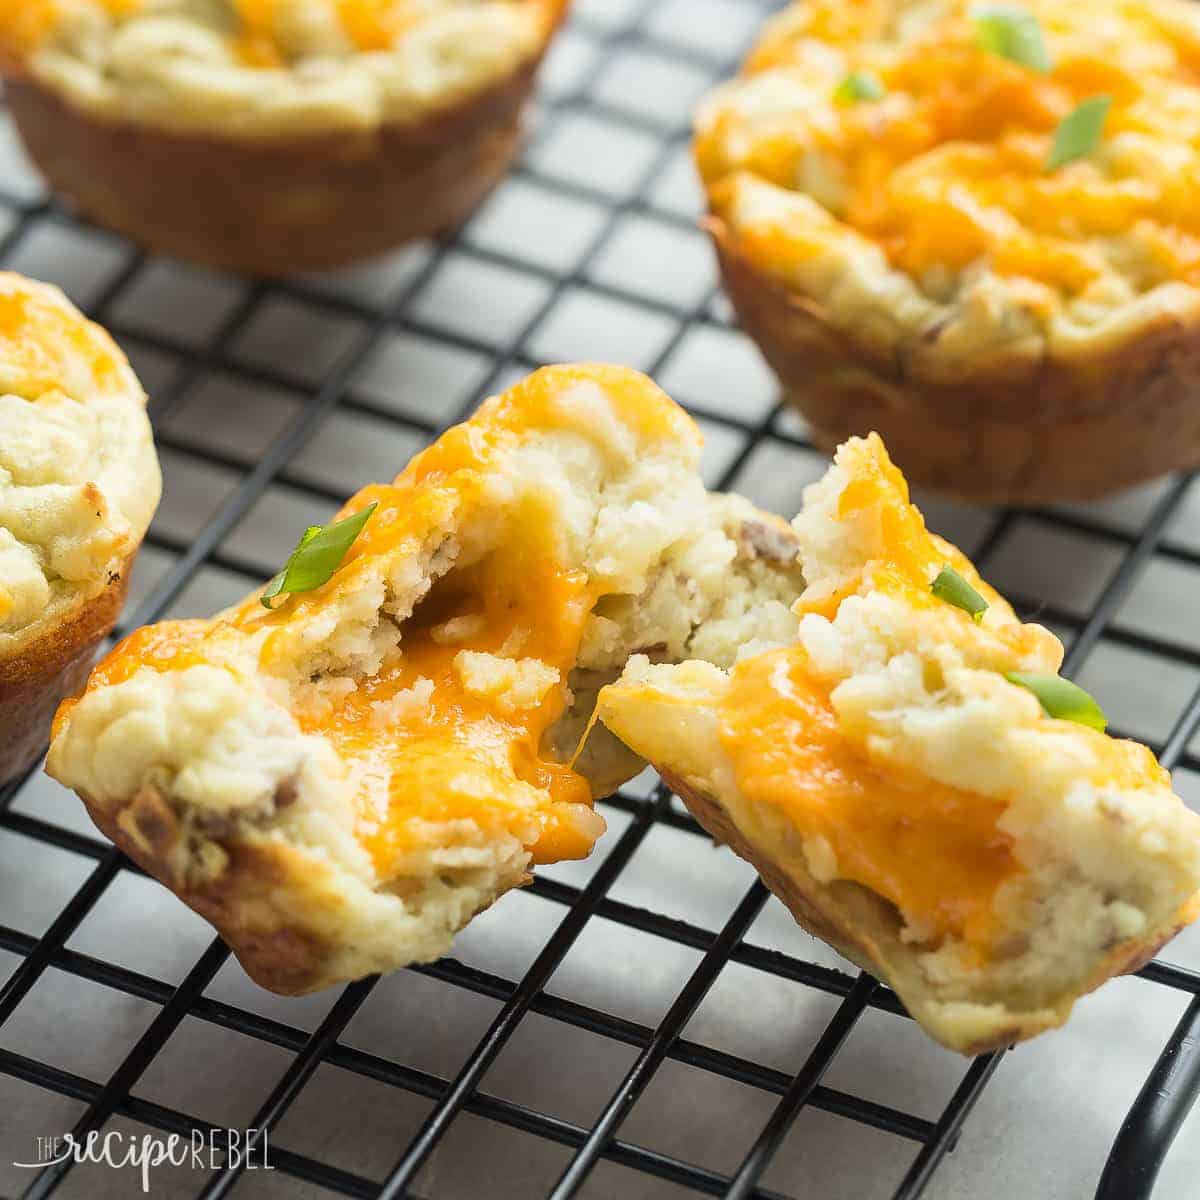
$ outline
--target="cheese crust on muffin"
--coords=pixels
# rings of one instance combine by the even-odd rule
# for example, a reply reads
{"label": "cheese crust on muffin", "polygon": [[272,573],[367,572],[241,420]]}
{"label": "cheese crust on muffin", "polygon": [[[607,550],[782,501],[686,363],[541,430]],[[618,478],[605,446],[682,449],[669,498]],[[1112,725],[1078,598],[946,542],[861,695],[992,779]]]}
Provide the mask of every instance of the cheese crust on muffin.
{"label": "cheese crust on muffin", "polygon": [[0,277],[0,725],[6,733],[0,752],[0,782],[21,771],[41,749],[58,699],[83,682],[94,648],[110,630],[123,600],[130,567],[160,497],[161,483],[143,392],[123,354],[104,331],[84,318],[56,288],[4,272]]}
{"label": "cheese crust on muffin", "polygon": [[[876,429],[911,479],[975,498],[1031,502],[1089,496],[1200,461],[1200,409],[1194,401],[1200,304],[1200,241],[1197,143],[1200,136],[1200,10],[1185,0],[1035,0],[994,7],[965,0],[803,0],[772,20],[740,77],[717,91],[699,112],[696,153],[729,286],[739,314],[826,445]],[[1082,103],[1110,100],[1099,141],[1074,162],[1047,166],[1059,127]],[[1042,53],[997,52],[985,23],[998,20],[1033,26]]]}
{"label": "cheese crust on muffin", "polygon": [[[929,533],[878,437],[847,442],[825,479],[807,490],[805,508],[793,523],[807,586],[797,603],[798,639],[787,647],[745,654],[731,670],[699,662],[660,666],[638,658],[599,696],[598,716],[613,733],[657,768],[714,837],[750,860],[804,926],[893,987],[915,1019],[940,1043],[967,1054],[1000,1047],[1063,1023],[1077,998],[1114,975],[1138,967],[1196,913],[1200,900],[1200,817],[1185,808],[1149,749],[1074,721],[1050,717],[1033,692],[1009,675],[1055,676],[1063,649],[1049,630],[1021,622],[956,549]],[[947,566],[988,606],[980,619],[936,594],[930,585]]]}
{"label": "cheese crust on muffin", "polygon": [[538,53],[564,5],[555,0],[0,0],[0,54],[76,106],[94,115],[167,130],[212,133],[248,138],[362,129],[388,123],[412,123],[496,83]]}
{"label": "cheese crust on muffin", "polygon": [[744,645],[786,645],[797,633],[790,602],[803,585],[790,528],[738,498],[708,495],[697,473],[700,437],[691,420],[644,377],[616,367],[547,368],[495,399],[415,459],[392,485],[367,487],[346,505],[347,515],[377,505],[334,576],[313,591],[261,603],[259,593],[210,621],[170,622],[134,633],[96,669],[83,696],[61,710],[47,769],[81,795],[101,830],[217,927],[255,980],[280,993],[302,992],[445,954],[457,929],[509,889],[527,882],[532,865],[586,856],[604,827],[591,802],[643,768],[640,761],[603,732],[574,760],[597,693],[637,651],[667,662],[699,657],[728,667]]}

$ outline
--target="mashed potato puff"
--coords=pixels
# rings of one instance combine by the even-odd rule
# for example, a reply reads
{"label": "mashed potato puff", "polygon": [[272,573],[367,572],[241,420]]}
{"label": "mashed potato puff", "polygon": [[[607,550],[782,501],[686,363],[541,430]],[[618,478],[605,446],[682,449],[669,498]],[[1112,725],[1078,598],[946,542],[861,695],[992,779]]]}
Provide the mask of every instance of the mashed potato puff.
{"label": "mashed potato puff", "polygon": [[[878,437],[847,442],[793,524],[807,585],[797,604],[798,640],[786,647],[745,655],[730,669],[708,663],[656,664],[637,657],[599,697],[597,712],[608,729],[657,768],[714,838],[752,862],[802,925],[893,987],[922,1028],[943,1045],[970,1055],[1009,1044],[1062,1024],[1077,999],[1114,975],[1140,966],[1200,909],[1200,817],[1186,809],[1148,748],[1107,736],[1086,704],[1073,713],[1093,723],[1052,715],[1029,685],[1055,679],[1063,648],[1045,628],[1023,624],[954,548],[927,533]],[[948,567],[958,578],[953,591],[932,587]]]}
{"label": "mashed potato puff", "polygon": [[10,274],[0,274],[0,727],[6,733],[0,751],[0,783],[25,770],[43,749],[53,712],[61,698],[83,684],[98,645],[111,630],[123,604],[131,567],[161,493],[161,480],[146,412],[146,397],[121,351],[104,331],[81,316],[58,289]]}
{"label": "mashed potato puff", "polygon": [[[741,76],[715,92],[697,116],[696,156],[709,198],[710,226],[737,313],[824,446],[831,450],[848,436],[879,431],[911,481],[976,501],[1034,504],[1091,498],[1200,461],[1200,407],[1195,403],[1200,321],[1200,248],[1195,221],[1200,92],[1192,71],[1200,45],[1200,16],[1186,0],[1105,1],[1087,5],[1041,0],[1001,11],[1032,22],[1045,57],[996,52],[981,26],[987,14],[966,0],[820,0],[795,4],[771,22]],[[1059,129],[1080,104],[1109,102],[1099,137],[1062,165],[1049,165]]]}
{"label": "mashed potato puff", "polygon": [[803,585],[789,526],[735,497],[708,495],[698,475],[700,436],[689,418],[645,378],[622,368],[548,367],[496,399],[417,457],[393,484],[370,486],[349,502],[344,515],[369,512],[362,530],[329,580],[314,589],[262,602],[261,592],[211,621],[170,622],[134,633],[96,669],[83,696],[61,710],[47,769],[82,797],[99,828],[216,926],[253,978],[276,992],[297,993],[440,956],[474,914],[529,878],[533,865],[586,856],[605,826],[591,803],[640,771],[643,763],[602,729],[576,754],[600,688],[615,678],[635,650],[668,662],[701,656],[729,666],[743,645],[783,645],[797,634],[791,601]]}
{"label": "mashed potato puff", "polygon": [[538,65],[565,11],[566,0],[272,0],[262,4],[243,0],[0,0],[0,52],[11,109],[29,152],[48,178],[95,220],[155,250],[230,269],[269,275],[336,266],[452,227],[461,222],[499,179],[518,149],[524,108]]}

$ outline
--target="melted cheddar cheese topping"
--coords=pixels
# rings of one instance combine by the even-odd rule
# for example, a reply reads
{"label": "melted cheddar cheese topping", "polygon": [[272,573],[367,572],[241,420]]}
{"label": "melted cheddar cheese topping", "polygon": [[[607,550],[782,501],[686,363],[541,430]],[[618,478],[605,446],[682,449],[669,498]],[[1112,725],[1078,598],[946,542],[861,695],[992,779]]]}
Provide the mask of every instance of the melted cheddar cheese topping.
{"label": "melted cheddar cheese topping", "polygon": [[894,904],[906,921],[939,942],[949,935],[981,949],[989,945],[993,924],[992,904],[997,888],[1017,870],[1009,839],[996,826],[1005,806],[1002,801],[934,784],[923,778],[907,778],[871,762],[869,756],[846,742],[826,689],[811,679],[803,649],[792,648],[749,659],[735,667],[731,687],[721,703],[720,737],[735,764],[738,787],[752,804],[767,806],[785,815],[806,840],[820,838],[834,852],[838,877],[861,884]]}
{"label": "melted cheddar cheese topping", "polygon": [[[293,59],[286,30],[301,25],[339,35],[345,49],[361,51],[385,51],[396,45],[400,38],[426,16],[451,7],[445,0],[221,0],[222,16],[235,57],[241,65],[253,68],[277,68],[286,66]],[[19,59],[34,51],[54,34],[69,7],[64,0],[0,0],[0,51],[7,45],[10,55]],[[143,0],[83,0],[115,24],[164,11]],[[178,8],[185,13],[189,5],[186,0]],[[70,7],[77,13],[80,0],[76,0]]]}
{"label": "melted cheddar cheese topping", "polygon": [[[338,27],[359,51],[388,50],[417,18],[414,4],[409,0],[329,0],[329,11]],[[235,43],[238,58],[247,66],[280,67],[287,61],[276,34],[280,12],[292,0],[233,0],[233,7],[241,26]],[[129,0],[107,0],[119,5]]]}
{"label": "melted cheddar cheese topping", "polygon": [[[718,210],[739,172],[808,196],[884,252],[890,264],[941,300],[961,273],[976,263],[1019,285],[1029,309],[1053,312],[1064,297],[1110,297],[1114,276],[1134,295],[1171,280],[1200,285],[1200,11],[1184,0],[1024,0],[1040,24],[1052,65],[1044,74],[984,49],[969,0],[804,0],[775,21],[747,64],[743,77],[718,96],[700,122],[697,159]],[[1098,150],[1051,172],[1044,167],[1058,124],[1083,101],[1099,95],[1113,99]],[[801,258],[821,232],[794,226],[750,231],[761,242],[755,257]],[[868,72],[883,86],[880,98],[851,103],[837,97],[838,84],[854,72]]]}
{"label": "melted cheddar cheese topping", "polygon": [[[569,768],[541,756],[541,736],[561,716],[566,704],[565,680],[575,658],[590,603],[586,579],[535,554],[496,555],[453,579],[451,588],[405,626],[399,657],[325,711],[300,708],[294,713],[303,732],[325,737],[359,778],[357,833],[382,879],[405,874],[405,855],[424,852],[434,827],[470,820],[491,834],[502,828],[528,842],[534,864],[587,857],[597,832],[587,781]],[[176,671],[207,662],[208,622],[182,620],[140,630],[124,641],[93,675],[88,690],[122,682],[144,667]],[[463,669],[463,655],[502,653],[545,665],[533,690],[515,706],[508,697],[505,677],[476,682]],[[254,613],[252,598],[231,620],[244,629],[287,618]],[[468,632],[447,645],[441,634],[455,620]],[[68,701],[56,716],[56,731],[68,717],[75,701]]]}
{"label": "melted cheddar cheese topping", "polygon": [[41,291],[9,290],[0,293],[0,382],[6,394],[15,394],[33,402],[49,392],[69,390],[73,382],[72,378],[81,368],[89,373],[95,385],[106,389],[117,385],[119,368],[115,347],[107,338],[97,337],[95,329],[66,307]]}

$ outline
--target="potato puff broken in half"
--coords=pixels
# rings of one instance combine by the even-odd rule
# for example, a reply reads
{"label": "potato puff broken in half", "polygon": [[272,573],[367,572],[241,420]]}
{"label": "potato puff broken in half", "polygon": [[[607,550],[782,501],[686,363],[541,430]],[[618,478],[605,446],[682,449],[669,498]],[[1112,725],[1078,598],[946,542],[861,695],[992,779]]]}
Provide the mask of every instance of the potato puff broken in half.
{"label": "potato puff broken in half", "polygon": [[791,603],[803,586],[791,528],[737,498],[707,494],[697,472],[701,437],[690,419],[646,378],[624,369],[586,366],[542,369],[420,454],[392,485],[367,487],[344,510],[366,522],[328,580],[300,594],[255,595],[212,620],[168,622],[132,634],[96,669],[83,695],[60,710],[48,770],[82,797],[96,823],[114,842],[216,926],[254,979],[279,993],[299,993],[444,954],[457,930],[509,889],[528,882],[531,865],[586,856],[605,826],[590,804],[644,766],[601,729],[570,766],[600,687],[616,678],[633,652],[731,666],[742,646],[787,644],[797,633]]}
{"label": "potato puff broken in half", "polygon": [[1076,999],[1113,976],[1137,968],[1196,913],[1200,875],[1200,820],[1172,793],[1169,776],[1144,746],[1104,735],[1102,714],[1088,695],[1057,677],[1063,647],[1044,627],[1020,622],[959,551],[927,531],[879,437],[845,443],[825,479],[807,490],[804,510],[793,523],[808,587],[797,604],[798,638],[791,646],[744,654],[731,671],[702,661],[665,666],[634,658],[619,682],[601,691],[597,712],[609,729],[657,768],[713,836],[752,862],[802,925],[893,987],[924,1029],[943,1045],[968,1054],[1006,1045],[1065,1022]]}

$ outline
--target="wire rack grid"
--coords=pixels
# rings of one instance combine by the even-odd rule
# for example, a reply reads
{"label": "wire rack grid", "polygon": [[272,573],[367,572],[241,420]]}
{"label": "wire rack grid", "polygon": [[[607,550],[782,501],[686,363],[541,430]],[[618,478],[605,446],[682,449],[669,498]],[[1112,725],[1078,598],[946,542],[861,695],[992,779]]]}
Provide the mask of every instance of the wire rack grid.
{"label": "wire rack grid", "polygon": [[[590,863],[552,868],[465,932],[452,959],[300,1002],[257,993],[209,930],[96,835],[62,791],[37,773],[0,791],[0,1077],[0,1150],[33,1133],[141,1128],[185,1135],[233,1125],[256,1129],[273,1172],[256,1174],[231,1161],[166,1179],[172,1196],[592,1197],[973,1196],[1031,1194],[996,1168],[1038,1135],[1085,1142],[1092,1172],[1054,1194],[1115,1200],[1145,1198],[1200,1086],[1200,939],[1182,943],[1184,962],[1156,962],[1122,985],[1122,1036],[1137,1049],[1118,1069],[1091,1024],[1043,1068],[986,1056],[964,1065],[918,1035],[893,994],[796,931],[746,866],[708,849],[701,830],[662,786],[643,778],[603,805],[611,830]],[[301,527],[322,519],[365,479],[390,477],[411,453],[515,377],[546,361],[611,358],[648,370],[691,409],[707,435],[705,476],[785,512],[824,465],[797,418],[777,408],[769,374],[731,325],[702,235],[686,146],[693,101],[734,68],[773,0],[580,0],[547,65],[534,131],[522,162],[477,216],[458,234],[340,275],[271,282],[238,280],[155,259],[80,221],[43,193],[6,131],[0,145],[0,263],[59,283],[120,338],[149,388],[167,492],[141,557],[123,630],[165,615],[208,614],[272,573]],[[1182,477],[1100,506],[1016,513],[969,511],[929,500],[930,522],[971,550],[987,573],[1069,642],[1066,670],[1098,689],[1126,731],[1151,742],[1193,795],[1200,707],[1200,641],[1185,616],[1200,565],[1200,498]],[[988,1084],[1022,1069],[1048,1103],[1010,1131],[983,1174],[938,1172]],[[1102,1091],[1109,1074],[1126,1120],[1097,1183],[1114,1120],[1085,1135],[1082,1110],[1053,1099],[1055,1072]],[[70,1163],[0,1177],[13,1196],[120,1195],[111,1182]]]}

